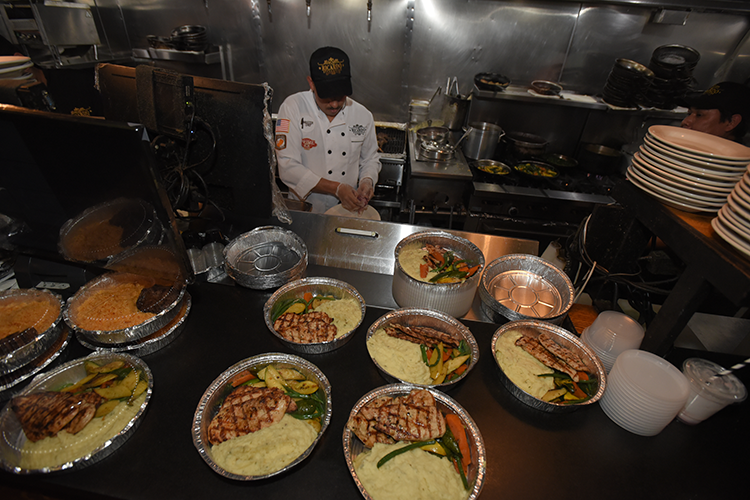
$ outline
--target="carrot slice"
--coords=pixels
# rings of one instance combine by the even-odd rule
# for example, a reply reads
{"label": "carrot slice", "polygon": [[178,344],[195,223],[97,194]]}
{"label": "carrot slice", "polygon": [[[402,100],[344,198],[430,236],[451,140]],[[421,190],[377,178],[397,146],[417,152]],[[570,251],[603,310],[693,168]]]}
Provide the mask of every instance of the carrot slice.
{"label": "carrot slice", "polygon": [[426,264],[421,264],[420,267],[420,277],[422,278],[426,278],[428,273],[428,265]]}
{"label": "carrot slice", "polygon": [[589,377],[587,373],[582,371],[578,371],[577,374],[579,378],[579,380],[586,381],[590,380],[589,379]]}
{"label": "carrot slice", "polygon": [[573,380],[572,382],[574,389],[573,395],[577,398],[582,399],[584,399],[588,397],[588,396]]}
{"label": "carrot slice", "polygon": [[479,268],[479,265],[477,265],[470,268],[469,267],[467,278],[473,276],[473,274],[475,274]]}
{"label": "carrot slice", "polygon": [[308,292],[305,292],[303,296],[304,301],[308,303],[313,299],[313,297],[312,293]]}
{"label": "carrot slice", "polygon": [[468,467],[471,462],[471,453],[464,427],[459,417],[454,414],[449,414],[445,416],[446,423],[450,429],[459,447],[462,457],[461,461],[464,469],[464,474],[468,475]]}
{"label": "carrot slice", "polygon": [[247,370],[244,370],[236,375],[232,378],[231,383],[232,387],[236,387],[254,378],[256,376]]}
{"label": "carrot slice", "polygon": [[468,368],[468,363],[465,363],[455,369],[453,373],[459,376]]}

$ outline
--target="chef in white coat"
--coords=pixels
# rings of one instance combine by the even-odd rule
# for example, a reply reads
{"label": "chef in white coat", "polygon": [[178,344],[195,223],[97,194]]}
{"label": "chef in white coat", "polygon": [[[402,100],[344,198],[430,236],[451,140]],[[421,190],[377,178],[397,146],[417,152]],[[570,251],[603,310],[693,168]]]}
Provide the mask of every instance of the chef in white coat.
{"label": "chef in white coat", "polygon": [[314,213],[322,213],[340,203],[344,209],[361,214],[368,206],[381,168],[373,116],[366,108],[349,97],[352,93],[350,63],[347,54],[335,47],[322,47],[313,53],[310,60],[309,90],[291,95],[281,104],[275,126],[275,137],[279,176],[296,198],[310,202]]}

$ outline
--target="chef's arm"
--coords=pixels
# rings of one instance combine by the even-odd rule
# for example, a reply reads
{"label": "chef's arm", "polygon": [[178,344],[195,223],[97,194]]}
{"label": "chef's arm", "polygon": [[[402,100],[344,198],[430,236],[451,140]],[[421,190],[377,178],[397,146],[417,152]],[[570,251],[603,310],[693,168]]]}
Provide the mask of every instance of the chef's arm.
{"label": "chef's arm", "polygon": [[353,187],[346,184],[321,178],[312,191],[316,193],[332,195],[338,198],[344,208],[350,211],[354,211],[361,207],[357,192]]}

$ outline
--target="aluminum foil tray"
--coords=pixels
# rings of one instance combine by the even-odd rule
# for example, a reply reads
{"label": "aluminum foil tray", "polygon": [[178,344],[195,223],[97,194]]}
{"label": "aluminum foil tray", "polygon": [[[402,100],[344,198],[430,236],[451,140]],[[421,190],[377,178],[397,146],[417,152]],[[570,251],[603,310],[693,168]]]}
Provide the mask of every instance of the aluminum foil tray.
{"label": "aluminum foil tray", "polygon": [[186,292],[185,284],[181,282],[172,283],[172,288],[163,303],[159,304],[160,311],[145,321],[135,326],[117,330],[86,330],[77,324],[74,311],[77,305],[95,292],[112,285],[116,280],[145,279],[139,276],[135,278],[127,273],[110,273],[95,278],[83,286],[71,297],[67,300],[63,315],[65,321],[77,336],[97,345],[110,345],[128,343],[150,335],[165,327],[178,314],[180,304]]}
{"label": "aluminum foil tray", "polygon": [[103,261],[112,258],[122,252],[140,245],[157,243],[163,236],[163,226],[157,217],[154,208],[147,202],[137,199],[121,198],[91,207],[74,218],[69,220],[61,227],[58,245],[62,255],[71,260],[85,262]]}
{"label": "aluminum foil tray", "polygon": [[46,368],[54,366],[55,363],[66,359],[64,355],[71,336],[70,331],[67,327],[63,327],[59,332],[53,344],[45,351],[37,357],[22,367],[10,373],[0,376],[0,401],[4,401],[11,398],[30,382],[31,378]]}
{"label": "aluminum foil tray", "polygon": [[[450,397],[435,389],[426,389],[435,397],[438,408],[445,414],[452,413],[458,415],[466,429],[473,462],[469,468],[467,479],[471,489],[466,499],[471,500],[478,498],[486,478],[486,470],[487,462],[485,445],[478,427],[466,410]],[[361,482],[354,468],[354,459],[361,453],[368,451],[364,445],[349,428],[347,424],[344,429],[342,438],[344,454],[347,466],[358,488],[365,499],[372,500]],[[378,398],[385,397],[392,397],[408,395],[413,389],[423,389],[423,387],[410,384],[393,384],[380,387],[364,395],[354,406],[349,415],[349,419],[356,415],[364,405]]]}
{"label": "aluminum foil tray", "polygon": [[409,326],[417,326],[430,327],[447,333],[455,339],[466,341],[471,350],[471,357],[469,366],[460,376],[453,380],[439,384],[432,384],[428,385],[418,384],[398,378],[388,372],[371,356],[373,362],[386,380],[390,383],[406,383],[423,387],[431,387],[443,390],[449,390],[461,381],[465,379],[477,363],[479,359],[479,347],[471,331],[463,323],[448,315],[435,310],[412,308],[405,308],[388,312],[376,320],[367,331],[366,342],[374,335],[376,331],[391,324],[401,324]]}
{"label": "aluminum foil tray", "polygon": [[[291,282],[278,289],[266,302],[263,309],[266,326],[279,340],[292,350],[307,354],[320,354],[332,351],[343,346],[352,338],[364,319],[366,308],[364,298],[354,287],[342,281],[330,278],[318,277],[310,277]],[[332,295],[338,299],[353,298],[359,302],[360,308],[360,319],[356,326],[349,332],[331,341],[315,343],[301,343],[290,341],[279,334],[274,328],[272,318],[272,312],[275,305],[278,301],[296,298],[302,298],[306,292],[316,295]]]}
{"label": "aluminum foil tray", "polygon": [[290,281],[302,277],[307,267],[308,261],[307,247],[300,237],[293,232],[276,226],[262,226],[241,235],[229,242],[224,249],[224,256],[226,272],[239,285],[254,289],[267,289],[276,288]]}
{"label": "aluminum foil tray", "polygon": [[185,327],[186,321],[192,305],[192,300],[190,294],[186,293],[179,307],[177,315],[166,325],[155,333],[132,342],[124,344],[100,345],[91,342],[81,335],[77,333],[77,340],[85,347],[94,351],[111,352],[122,352],[137,356],[145,356],[155,352],[165,347],[177,338]]}
{"label": "aluminum foil tray", "polygon": [[574,289],[571,281],[564,272],[540,257],[524,254],[510,254],[496,259],[487,265],[479,285],[479,293],[483,313],[498,323],[505,321],[497,316],[514,321],[528,319],[538,319],[561,324],[574,301]]}
{"label": "aluminum foil tray", "polygon": [[38,357],[54,344],[59,337],[64,324],[62,320],[63,310],[62,298],[57,294],[46,290],[28,289],[15,289],[0,293],[0,304],[31,299],[42,300],[49,302],[51,322],[43,331],[28,330],[14,334],[0,340],[0,375],[8,374],[17,370]]}
{"label": "aluminum foil tray", "polygon": [[[589,406],[597,402],[602,396],[606,388],[606,372],[601,362],[592,350],[576,336],[564,329],[548,322],[536,320],[525,320],[506,323],[499,328],[492,337],[491,346],[491,352],[499,373],[501,382],[508,390],[512,394],[522,402],[536,409],[547,412],[560,413],[573,411],[585,406]],[[599,380],[599,386],[595,395],[582,403],[568,404],[547,402],[537,398],[526,392],[514,384],[507,376],[499,364],[495,355],[497,343],[501,336],[516,329],[525,335],[535,338],[542,333],[548,333],[554,338],[555,342],[561,346],[569,349],[579,356],[591,373],[595,374]]]}
{"label": "aluminum foil tray", "polygon": [[[193,443],[201,457],[211,469],[222,476],[235,480],[246,481],[260,480],[280,474],[294,467],[307,458],[318,443],[329,425],[332,415],[331,385],[326,377],[318,367],[306,360],[295,355],[279,353],[267,353],[245,359],[231,366],[212,382],[201,398],[194,415],[192,429]],[[234,376],[240,372],[247,369],[259,368],[271,364],[278,366],[297,369],[310,380],[315,380],[326,395],[326,409],[324,414],[321,418],[321,428],[316,439],[307,450],[291,463],[275,472],[260,476],[245,476],[228,472],[213,461],[207,434],[208,427],[213,417],[217,414],[229,383]]]}
{"label": "aluminum foil tray", "polygon": [[[393,298],[400,307],[411,307],[435,309],[457,318],[465,315],[471,308],[485,262],[483,253],[478,247],[466,239],[441,231],[425,231],[410,235],[400,241],[395,248],[395,265],[392,288]],[[460,283],[430,283],[421,281],[407,274],[403,269],[399,260],[399,254],[406,249],[416,246],[421,247],[427,243],[440,246],[451,250],[464,259],[471,261],[480,265],[480,269],[470,278]]]}
{"label": "aluminum foil tray", "polygon": [[0,413],[0,465],[4,470],[17,474],[49,473],[64,470],[77,470],[96,463],[110,455],[130,437],[138,426],[149,402],[153,391],[153,377],[147,365],[137,357],[118,353],[94,353],[86,357],[70,361],[51,371],[37,376],[19,395],[27,395],[37,392],[55,390],[65,384],[75,382],[86,376],[85,361],[94,361],[102,365],[117,360],[122,360],[144,373],[148,380],[145,400],[134,417],[113,437],[106,440],[93,451],[61,465],[36,469],[26,469],[19,466],[22,449],[27,439],[16,416],[8,403]]}

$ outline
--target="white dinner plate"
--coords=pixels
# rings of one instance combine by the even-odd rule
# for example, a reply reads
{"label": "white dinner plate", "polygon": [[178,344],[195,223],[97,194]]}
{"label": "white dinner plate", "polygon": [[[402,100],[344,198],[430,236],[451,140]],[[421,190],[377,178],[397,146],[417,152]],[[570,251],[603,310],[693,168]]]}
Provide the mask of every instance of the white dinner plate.
{"label": "white dinner plate", "polygon": [[684,203],[677,202],[670,198],[664,197],[664,196],[653,191],[642,183],[634,176],[627,176],[628,180],[634,185],[664,204],[683,211],[691,213],[715,213],[717,210],[708,209]]}
{"label": "white dinner plate", "polygon": [[728,185],[720,187],[705,183],[701,180],[691,176],[679,174],[653,164],[646,160],[636,152],[633,158],[633,162],[638,165],[639,169],[648,172],[650,178],[657,178],[670,185],[690,191],[699,194],[703,194],[708,196],[727,195],[733,190],[735,185]]}
{"label": "white dinner plate", "polygon": [[29,68],[33,66],[32,60],[17,66],[11,66],[5,67],[0,69],[0,78],[6,79],[7,78],[11,78],[19,76],[22,76],[24,71]]}
{"label": "white dinner plate", "polygon": [[734,210],[729,203],[719,211],[736,230],[742,233],[745,237],[750,239],[750,220],[744,217]]}
{"label": "white dinner plate", "polygon": [[740,182],[736,188],[732,192],[733,196],[745,205],[750,206],[750,191],[750,187],[745,186]]}
{"label": "white dinner plate", "polygon": [[681,203],[693,205],[697,207],[706,209],[715,208],[714,212],[719,210],[726,202],[726,199],[710,198],[699,196],[690,195],[682,191],[670,187],[658,181],[649,178],[632,167],[628,167],[628,173],[636,176],[640,182],[646,185],[651,189],[668,198]]}
{"label": "white dinner plate", "polygon": [[733,192],[728,196],[727,203],[731,203],[731,208],[736,212],[750,221],[750,202],[737,195],[737,193]]}
{"label": "white dinner plate", "polygon": [[711,225],[718,236],[740,252],[750,257],[750,246],[740,237],[724,226],[718,217],[711,220]]}
{"label": "white dinner plate", "polygon": [[730,216],[728,217],[724,211],[720,210],[717,214],[717,216],[724,227],[731,230],[745,242],[750,246],[750,234],[742,224],[737,224]]}
{"label": "white dinner plate", "polygon": [[684,173],[698,176],[705,179],[710,179],[715,181],[729,183],[727,182],[735,183],[743,173],[735,171],[717,170],[705,162],[701,165],[678,160],[671,158],[660,152],[650,142],[644,142],[639,149],[641,153],[650,160],[657,162],[661,165],[670,167]]}
{"label": "white dinner plate", "polygon": [[375,220],[381,220],[379,213],[375,208],[369,205],[367,207],[361,214],[356,212],[347,211],[340,203],[325,212],[325,215],[330,215],[344,217],[348,217],[364,219]]}
{"label": "white dinner plate", "polygon": [[653,148],[672,159],[702,167],[714,169],[722,171],[733,171],[745,169],[750,162],[744,160],[724,160],[696,155],[675,149],[657,140],[652,136],[648,134],[644,137],[644,142]]}
{"label": "white dinner plate", "polygon": [[0,56],[0,68],[4,68],[11,67],[20,66],[29,62],[31,58],[24,56],[18,56],[15,55],[11,56]]}
{"label": "white dinner plate", "polygon": [[750,162],[750,148],[736,142],[706,133],[674,126],[658,125],[652,125],[647,132],[660,141],[682,151],[704,157],[726,160]]}

